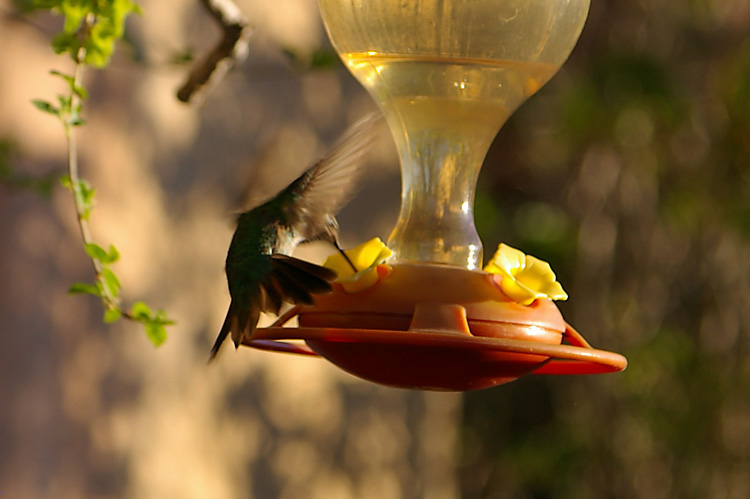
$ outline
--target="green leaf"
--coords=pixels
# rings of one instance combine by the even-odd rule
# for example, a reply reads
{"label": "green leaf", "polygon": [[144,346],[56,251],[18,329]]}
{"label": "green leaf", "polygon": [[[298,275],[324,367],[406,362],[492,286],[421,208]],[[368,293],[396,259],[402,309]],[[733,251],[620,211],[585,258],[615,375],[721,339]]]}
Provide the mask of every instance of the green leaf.
{"label": "green leaf", "polygon": [[91,27],[88,39],[85,44],[87,52],[85,62],[96,67],[103,67],[107,65],[114,50],[115,43],[123,36],[125,21],[130,14],[138,11],[138,6],[130,0],[111,0],[98,6],[95,24]]}
{"label": "green leaf", "polygon": [[62,175],[59,180],[62,186],[67,189],[72,190],[72,183],[71,179],[69,175]]}
{"label": "green leaf", "polygon": [[151,316],[151,311],[149,306],[145,303],[141,301],[137,301],[133,306],[130,313],[134,317],[139,320],[149,320]]}
{"label": "green leaf", "polygon": [[103,319],[105,323],[110,324],[115,322],[119,320],[122,316],[122,311],[118,308],[109,308],[105,311]]}
{"label": "green leaf", "polygon": [[88,95],[88,94],[87,90],[83,87],[79,85],[73,85],[72,90],[75,94],[79,96],[79,98],[83,100],[87,99]]}
{"label": "green leaf", "polygon": [[42,111],[59,117],[60,113],[60,110],[47,101],[39,99],[35,99],[31,102],[36,108]]}
{"label": "green leaf", "polygon": [[100,261],[104,263],[108,256],[106,251],[102,247],[95,243],[87,243],[84,247],[87,254],[92,258]]}
{"label": "green leaf", "polygon": [[78,188],[81,192],[82,197],[87,204],[93,204],[93,197],[96,190],[85,180],[78,180]]}
{"label": "green leaf", "polygon": [[[61,14],[64,18],[63,30],[52,39],[52,47],[57,54],[68,53],[74,61],[80,62],[101,68],[107,65],[115,47],[116,42],[123,36],[126,18],[133,13],[140,13],[140,7],[131,0],[38,0],[35,6],[50,10],[54,13]],[[84,61],[78,61],[80,48],[85,48],[85,57]],[[73,92],[79,92],[74,87]]]}
{"label": "green leaf", "polygon": [[76,199],[77,204],[79,204],[82,210],[81,217],[86,220],[90,218],[90,213],[94,205],[94,200],[95,190],[86,180],[80,180],[77,182],[73,182],[68,178],[64,177],[61,181],[63,185],[72,190]]}
{"label": "green leaf", "polygon": [[88,294],[97,296],[101,296],[101,292],[99,288],[95,285],[87,283],[80,282],[72,284],[68,290],[68,294]]}
{"label": "green leaf", "polygon": [[103,284],[111,296],[115,298],[119,295],[119,292],[121,288],[121,284],[118,278],[114,273],[114,272],[107,268],[101,270],[101,275]]}
{"label": "green leaf", "polygon": [[60,105],[59,110],[59,114],[66,114],[71,112],[71,106],[72,98],[69,96],[58,95],[58,101]]}
{"label": "green leaf", "polygon": [[165,310],[161,309],[159,309],[156,314],[153,318],[153,321],[163,325],[173,325],[176,323],[175,322],[167,317],[166,314]]}
{"label": "green leaf", "polygon": [[114,263],[119,260],[120,256],[119,252],[114,245],[110,244],[109,249],[107,253],[107,263]]}
{"label": "green leaf", "polygon": [[60,77],[61,78],[67,83],[70,89],[74,89],[74,77],[71,75],[65,74],[59,71],[55,70],[51,70],[50,73],[51,75]]}
{"label": "green leaf", "polygon": [[76,1],[70,0],[68,1],[61,1],[59,8],[60,12],[65,16],[65,21],[63,29],[66,34],[75,34],[84,20],[85,16],[90,12],[92,6],[86,1]]}
{"label": "green leaf", "polygon": [[80,126],[85,124],[85,120],[81,116],[81,111],[82,109],[80,104],[77,104],[75,107],[71,107],[68,122],[72,126]]}
{"label": "green leaf", "polygon": [[57,70],[51,70],[50,73],[51,75],[59,77],[64,80],[67,84],[70,90],[77,95],[82,99],[87,99],[88,94],[85,88],[81,86],[75,84],[75,80],[73,75],[66,74],[61,72]]}
{"label": "green leaf", "polygon": [[85,120],[76,114],[75,116],[70,118],[69,124],[72,126],[81,126],[85,124],[86,122]]}
{"label": "green leaf", "polygon": [[134,304],[130,313],[134,319],[142,323],[145,331],[149,339],[155,346],[159,346],[166,340],[167,334],[165,326],[174,324],[174,321],[167,318],[164,310],[159,310],[152,317],[152,312],[149,306],[140,300]]}
{"label": "green leaf", "polygon": [[167,337],[167,333],[164,325],[158,322],[149,321],[144,323],[144,328],[148,338],[155,346],[159,346],[164,343]]}
{"label": "green leaf", "polygon": [[75,60],[80,44],[77,38],[73,35],[65,33],[58,33],[52,40],[51,44],[53,51],[57,54],[68,53],[74,61]]}
{"label": "green leaf", "polygon": [[103,264],[107,265],[116,262],[120,257],[119,251],[112,245],[109,246],[109,250],[105,251],[102,247],[95,243],[86,243],[85,248],[88,255],[93,259],[99,260]]}

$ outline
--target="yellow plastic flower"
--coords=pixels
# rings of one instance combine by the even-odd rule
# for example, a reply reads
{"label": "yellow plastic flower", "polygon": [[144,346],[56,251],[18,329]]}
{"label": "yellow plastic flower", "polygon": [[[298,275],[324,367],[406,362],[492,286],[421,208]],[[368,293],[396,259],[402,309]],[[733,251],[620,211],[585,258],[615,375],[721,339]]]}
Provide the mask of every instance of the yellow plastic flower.
{"label": "yellow plastic flower", "polygon": [[526,254],[521,251],[501,243],[491,261],[485,266],[484,270],[489,273],[502,275],[499,285],[505,295],[522,305],[529,305],[539,298],[549,298],[553,300],[565,300],[569,297],[562,287],[548,263]]}
{"label": "yellow plastic flower", "polygon": [[352,249],[344,250],[347,256],[358,270],[356,273],[340,253],[335,253],[329,256],[323,264],[323,266],[334,270],[338,276],[337,280],[342,286],[346,292],[351,293],[359,292],[376,284],[378,280],[377,266],[383,263],[392,255],[392,251],[386,247],[380,239],[376,237]]}

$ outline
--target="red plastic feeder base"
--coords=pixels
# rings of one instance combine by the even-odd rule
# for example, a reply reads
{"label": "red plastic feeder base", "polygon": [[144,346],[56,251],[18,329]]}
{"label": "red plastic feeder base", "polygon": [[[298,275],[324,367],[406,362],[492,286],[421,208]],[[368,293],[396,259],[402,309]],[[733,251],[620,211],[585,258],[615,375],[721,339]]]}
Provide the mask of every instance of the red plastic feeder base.
{"label": "red plastic feeder base", "polygon": [[[527,374],[595,374],[625,370],[628,361],[621,355],[592,348],[581,335],[566,323],[552,300],[538,300],[529,306],[519,305],[506,297],[495,283],[496,277],[488,273],[452,267],[423,264],[400,264],[379,266],[380,280],[376,285],[361,292],[349,294],[338,286],[332,294],[317,297],[315,306],[292,311],[281,318],[277,325],[298,314],[300,327],[292,328],[279,327],[259,328],[246,345],[261,349],[321,356],[347,372],[366,380],[394,387],[454,391],[474,390],[507,383]],[[305,344],[289,340],[303,340]]]}

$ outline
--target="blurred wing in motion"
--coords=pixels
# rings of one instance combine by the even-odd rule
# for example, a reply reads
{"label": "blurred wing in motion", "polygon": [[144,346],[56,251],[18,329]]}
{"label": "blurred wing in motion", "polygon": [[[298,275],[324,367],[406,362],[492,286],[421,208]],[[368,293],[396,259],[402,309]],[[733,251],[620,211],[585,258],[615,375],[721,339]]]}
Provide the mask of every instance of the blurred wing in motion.
{"label": "blurred wing in motion", "polygon": [[377,129],[383,119],[382,113],[376,112],[367,115],[352,125],[339,140],[328,154],[304,173],[290,185],[288,190],[294,201],[286,206],[286,211],[290,223],[296,226],[305,239],[314,238],[323,232],[330,232],[330,225],[337,226],[334,217],[338,212],[351,198],[364,173],[365,157],[372,149],[377,139]]}

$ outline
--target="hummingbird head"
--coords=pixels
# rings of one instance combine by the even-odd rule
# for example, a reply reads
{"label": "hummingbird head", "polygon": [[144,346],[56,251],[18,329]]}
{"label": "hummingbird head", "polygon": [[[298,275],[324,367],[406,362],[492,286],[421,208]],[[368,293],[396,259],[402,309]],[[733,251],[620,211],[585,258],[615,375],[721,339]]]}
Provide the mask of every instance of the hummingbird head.
{"label": "hummingbird head", "polygon": [[337,247],[338,243],[339,225],[336,217],[328,213],[327,213],[322,223],[309,224],[302,231],[302,243],[317,241],[326,241]]}

